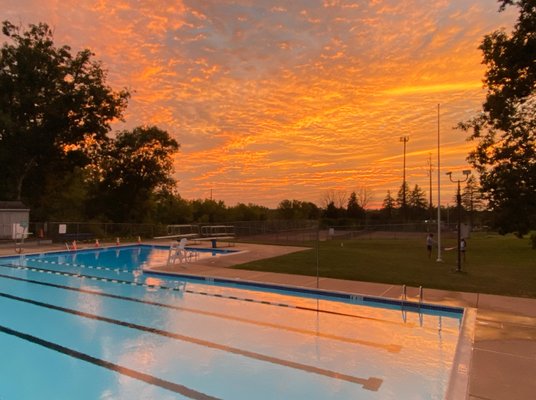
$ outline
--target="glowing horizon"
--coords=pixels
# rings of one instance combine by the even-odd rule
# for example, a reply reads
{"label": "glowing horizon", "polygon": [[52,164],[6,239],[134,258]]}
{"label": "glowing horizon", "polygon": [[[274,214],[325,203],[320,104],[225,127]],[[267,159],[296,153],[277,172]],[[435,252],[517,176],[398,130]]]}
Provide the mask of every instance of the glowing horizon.
{"label": "glowing horizon", "polygon": [[[437,104],[441,104],[441,136],[442,204],[452,203],[455,188],[443,172],[467,169],[466,156],[473,145],[465,140],[467,135],[453,127],[474,114],[480,107],[485,95],[482,86],[484,72],[478,47],[484,35],[502,27],[510,31],[516,16],[513,9],[499,14],[496,0],[440,0],[433,2],[376,0],[367,2],[329,0],[285,2],[257,1],[88,0],[57,2],[49,0],[4,0],[3,18],[17,24],[45,22],[53,27],[56,46],[68,44],[76,51],[89,47],[109,72],[108,84],[117,90],[126,87],[133,93],[123,122],[114,123],[114,130],[130,129],[145,124],[165,129],[182,145],[175,164],[178,193],[185,199],[214,198],[232,206],[239,202],[275,207],[283,199],[311,201],[320,205],[329,190],[352,192],[364,187],[373,193],[372,207],[379,207],[388,190],[395,196],[402,183],[403,147],[398,138],[409,134],[406,157],[406,180],[412,189],[416,183],[429,194],[427,158],[437,167]],[[437,198],[437,170],[433,171],[433,199]]]}

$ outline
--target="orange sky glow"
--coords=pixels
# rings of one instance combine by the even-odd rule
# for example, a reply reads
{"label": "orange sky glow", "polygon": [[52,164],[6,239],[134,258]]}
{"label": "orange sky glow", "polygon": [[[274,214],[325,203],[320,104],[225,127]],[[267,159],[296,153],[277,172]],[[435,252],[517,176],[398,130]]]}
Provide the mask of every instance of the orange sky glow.
{"label": "orange sky glow", "polygon": [[321,206],[329,191],[350,193],[365,188],[373,195],[369,207],[380,207],[388,189],[395,197],[403,177],[403,146],[400,136],[409,136],[406,155],[406,179],[411,189],[417,184],[429,194],[428,159],[433,158],[433,203],[437,197],[437,105],[441,103],[441,182],[442,204],[452,203],[455,189],[444,172],[453,171],[455,176],[468,167],[465,156],[474,145],[465,141],[467,135],[453,127],[478,112],[485,95],[482,85],[484,69],[478,47],[484,35],[502,27],[510,31],[516,18],[515,8],[499,14],[496,0],[370,0],[223,1],[182,0],[0,0],[1,19],[24,25],[45,22],[53,27],[56,45],[69,44],[74,51],[90,48],[108,71],[108,84],[116,90],[127,87],[132,94],[124,121],[113,124],[116,131],[146,124],[166,129],[182,146],[174,161],[178,192],[185,199],[214,198],[232,206],[239,202],[275,207],[284,199],[311,201]]}

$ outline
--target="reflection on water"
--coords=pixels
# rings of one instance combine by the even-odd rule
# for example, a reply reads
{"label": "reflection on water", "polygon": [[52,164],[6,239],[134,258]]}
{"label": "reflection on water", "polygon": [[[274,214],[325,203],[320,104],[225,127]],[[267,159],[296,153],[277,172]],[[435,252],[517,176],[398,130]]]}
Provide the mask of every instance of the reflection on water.
{"label": "reflection on water", "polygon": [[[21,329],[113,363],[220,398],[245,399],[304,398],[313,399],[441,399],[445,395],[459,332],[461,315],[369,302],[357,298],[341,300],[279,290],[263,291],[243,286],[221,285],[144,275],[141,266],[160,264],[167,259],[168,249],[147,247],[123,247],[25,257],[23,263],[43,271],[13,271],[17,276],[44,280],[57,286],[42,286],[16,281],[5,283],[4,290],[20,291],[20,297],[34,296],[38,300],[107,319],[100,319],[48,310],[45,318],[35,306],[25,305],[28,309],[10,316],[8,307],[2,318],[26,322],[19,315],[37,315],[36,322],[42,324],[32,333],[30,325]],[[154,386],[146,385],[139,389],[139,384],[116,373],[111,379],[90,381],[101,393],[115,398],[165,398]],[[83,377],[92,376],[85,365],[59,372],[63,375],[76,373]],[[44,270],[69,271],[69,276],[50,274]],[[84,279],[79,275],[94,276],[100,279]],[[67,382],[80,382],[80,376]],[[54,398],[53,393],[47,393],[45,398]]]}

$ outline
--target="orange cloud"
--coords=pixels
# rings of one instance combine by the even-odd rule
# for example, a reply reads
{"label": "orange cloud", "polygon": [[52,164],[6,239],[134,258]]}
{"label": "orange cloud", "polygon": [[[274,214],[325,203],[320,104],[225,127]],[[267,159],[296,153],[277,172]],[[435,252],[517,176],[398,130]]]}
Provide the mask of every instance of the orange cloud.
{"label": "orange cloud", "polygon": [[[320,202],[325,192],[334,188],[348,192],[364,186],[373,189],[376,205],[380,204],[387,190],[397,192],[402,180],[402,147],[398,137],[409,134],[407,153],[407,179],[411,186],[418,184],[428,191],[425,163],[431,153],[436,164],[437,130],[437,103],[441,103],[442,170],[461,168],[472,143],[466,143],[464,134],[452,128],[477,110],[484,97],[481,82],[484,72],[478,47],[483,35],[502,26],[512,26],[514,16],[511,12],[499,13],[484,0],[464,3],[445,0],[422,4],[414,0],[357,2],[332,0],[319,2],[258,3],[190,2],[171,0],[72,1],[30,0],[24,3],[8,0],[3,10],[8,19],[25,23],[45,21],[54,26],[57,44],[69,43],[74,49],[91,48],[109,71],[108,82],[114,88],[128,87],[133,93],[124,123],[114,125],[121,130],[148,123],[168,130],[182,145],[175,164],[179,193],[186,198],[208,197],[212,188],[214,196],[233,206],[237,201],[275,206],[285,198]],[[445,199],[453,197],[448,187],[444,191]]]}

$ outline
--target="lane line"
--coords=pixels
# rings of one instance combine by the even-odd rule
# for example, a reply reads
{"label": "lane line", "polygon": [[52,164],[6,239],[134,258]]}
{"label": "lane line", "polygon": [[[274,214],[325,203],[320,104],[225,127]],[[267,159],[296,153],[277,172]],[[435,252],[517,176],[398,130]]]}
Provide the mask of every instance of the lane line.
{"label": "lane line", "polygon": [[89,319],[96,320],[145,332],[214,349],[242,356],[249,358],[274,364],[299,370],[324,376],[329,378],[341,380],[361,385],[365,389],[373,391],[377,391],[383,382],[383,379],[374,377],[362,378],[337,372],[330,370],[262,354],[217,343],[155,328],[88,313],[54,305],[38,301],[4,293],[0,293],[0,297],[58,311]]}
{"label": "lane line", "polygon": [[220,400],[219,398],[211,396],[179,384],[172,382],[113,363],[89,355],[34,336],[0,325],[0,332],[10,335],[55,351],[80,360],[93,364],[147,383],[153,385],[178,393],[192,399],[199,400]]}
{"label": "lane line", "polygon": [[25,282],[38,285],[83,293],[143,304],[187,312],[239,322],[259,326],[267,327],[306,335],[355,344],[378,348],[385,350],[392,353],[399,353],[403,347],[396,344],[385,344],[359,339],[355,339],[303,329],[277,324],[267,322],[257,321],[245,318],[214,312],[157,302],[101,292],[88,289],[76,288],[64,285],[56,284],[0,274],[0,278],[8,279]]}
{"label": "lane line", "polygon": [[[413,323],[404,323],[386,320],[378,318],[362,316],[353,314],[345,313],[329,310],[324,310],[312,307],[296,306],[288,304],[271,302],[266,303],[262,300],[251,299],[231,296],[226,296],[223,298],[234,300],[251,302],[260,304],[267,304],[280,307],[288,307],[300,310],[354,318],[401,326],[409,328],[415,328],[417,325]],[[215,294],[176,287],[159,286],[158,288],[161,289],[180,291],[191,294],[202,295],[210,297],[216,297]],[[47,273],[47,271],[53,271],[47,269],[8,264],[0,264],[0,267],[16,269],[29,270],[33,272]],[[80,278],[86,278],[106,282],[111,282],[110,278],[97,277],[90,275],[75,273],[63,272],[69,276]],[[122,284],[129,284],[133,286],[148,287],[148,284],[124,280],[116,280]]]}

